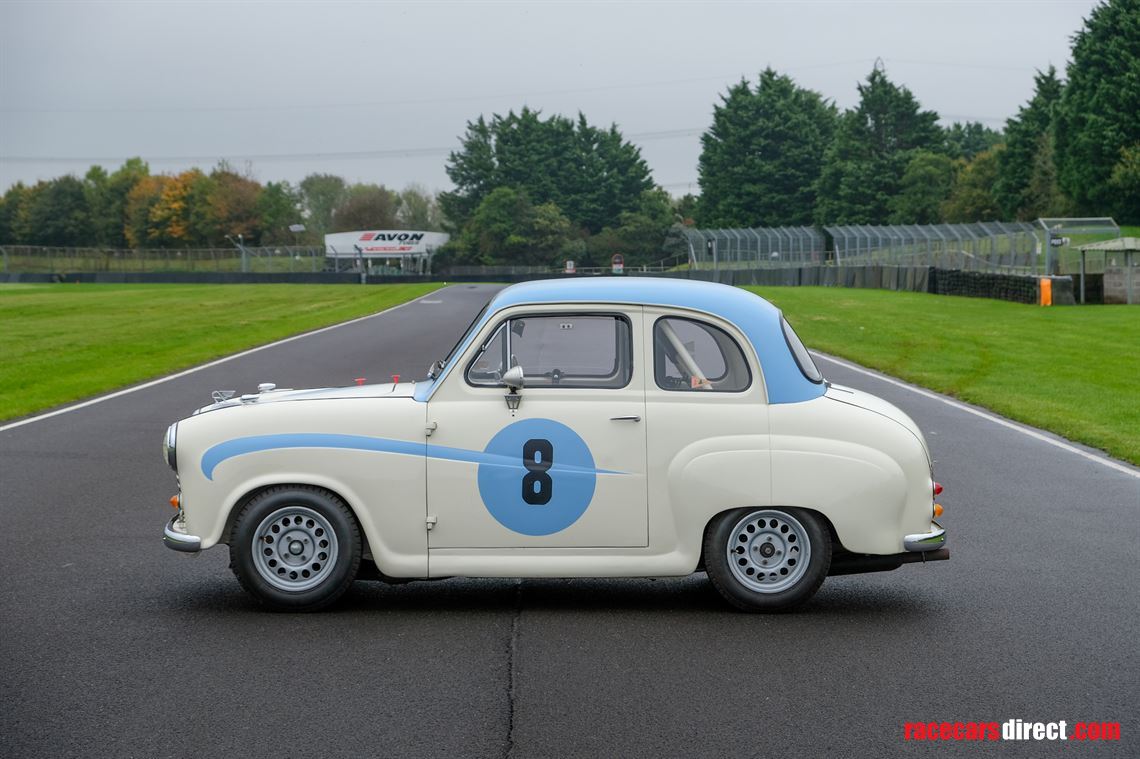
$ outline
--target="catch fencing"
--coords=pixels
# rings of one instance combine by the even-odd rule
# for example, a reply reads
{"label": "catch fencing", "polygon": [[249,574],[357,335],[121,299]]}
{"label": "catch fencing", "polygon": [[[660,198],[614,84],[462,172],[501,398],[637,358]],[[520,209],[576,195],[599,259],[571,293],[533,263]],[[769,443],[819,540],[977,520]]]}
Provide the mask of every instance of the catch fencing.
{"label": "catch fencing", "polygon": [[690,267],[697,269],[734,269],[797,266],[822,263],[825,259],[826,239],[815,227],[773,227],[767,228],[714,229],[683,228],[677,231],[688,248]]}
{"label": "catch fencing", "polygon": [[1038,270],[1045,265],[1041,258],[1041,243],[1036,234],[1038,229],[1031,223],[981,222],[970,224],[906,225],[858,225],[828,226],[823,229],[833,238],[835,263],[842,266],[865,265],[921,266],[969,271],[1010,272],[1026,273]]}

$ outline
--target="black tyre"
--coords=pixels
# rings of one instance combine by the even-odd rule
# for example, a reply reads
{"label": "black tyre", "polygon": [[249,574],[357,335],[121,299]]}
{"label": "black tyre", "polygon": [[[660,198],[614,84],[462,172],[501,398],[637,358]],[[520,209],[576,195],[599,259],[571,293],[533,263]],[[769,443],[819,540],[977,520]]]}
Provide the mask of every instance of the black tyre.
{"label": "black tyre", "polygon": [[323,489],[305,486],[281,486],[264,491],[249,501],[236,518],[230,538],[230,566],[242,586],[260,601],[275,610],[301,612],[321,609],[337,600],[355,579],[361,560],[361,540],[359,526],[347,505],[337,496]]}
{"label": "black tyre", "polygon": [[829,572],[832,548],[829,532],[817,516],[807,511],[783,507],[739,509],[719,515],[707,528],[704,541],[704,555],[706,572],[717,591],[730,603],[739,609],[752,612],[777,612],[789,610],[809,599],[819,588]]}

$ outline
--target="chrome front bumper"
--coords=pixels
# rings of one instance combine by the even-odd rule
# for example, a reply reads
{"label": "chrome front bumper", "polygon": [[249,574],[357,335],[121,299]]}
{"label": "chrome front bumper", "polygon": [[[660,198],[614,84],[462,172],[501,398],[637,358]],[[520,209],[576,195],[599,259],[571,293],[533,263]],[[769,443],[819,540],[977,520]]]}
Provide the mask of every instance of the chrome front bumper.
{"label": "chrome front bumper", "polygon": [[925,552],[938,550],[945,547],[947,541],[945,529],[936,523],[931,522],[935,529],[926,533],[913,534],[904,536],[904,547],[907,552]]}
{"label": "chrome front bumper", "polygon": [[163,543],[169,548],[176,551],[188,553],[195,553],[201,550],[201,541],[200,537],[188,534],[185,529],[185,524],[180,514],[171,519],[167,524],[164,530]]}

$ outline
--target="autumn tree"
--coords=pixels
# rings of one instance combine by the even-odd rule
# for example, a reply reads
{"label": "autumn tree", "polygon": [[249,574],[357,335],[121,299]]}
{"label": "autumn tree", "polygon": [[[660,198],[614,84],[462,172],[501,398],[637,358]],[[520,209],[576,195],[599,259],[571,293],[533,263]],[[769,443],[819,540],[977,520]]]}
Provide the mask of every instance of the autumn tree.
{"label": "autumn tree", "polygon": [[391,229],[397,225],[397,213],[399,206],[399,195],[381,185],[371,184],[355,184],[348,188],[343,201],[333,212],[331,232],[379,229]]}
{"label": "autumn tree", "polygon": [[222,244],[227,237],[235,238],[239,236],[256,245],[261,229],[262,221],[259,211],[259,197],[262,189],[259,183],[251,177],[239,174],[223,162],[211,171],[207,182],[199,182],[196,187],[201,193],[199,202],[205,205],[200,235],[201,243],[213,245]]}
{"label": "autumn tree", "polygon": [[815,203],[815,186],[820,176],[824,153],[832,138],[837,117],[835,107],[816,92],[797,86],[792,79],[769,68],[761,73],[754,89],[745,79],[729,88],[714,109],[712,126],[701,136],[702,150],[699,160],[701,195],[698,216],[700,225],[710,227],[748,227],[810,224]]}
{"label": "autumn tree", "polygon": [[151,241],[151,213],[162,197],[165,184],[169,181],[169,177],[162,175],[150,175],[139,178],[126,197],[124,211],[125,218],[124,229],[124,238],[131,248],[145,248]]}

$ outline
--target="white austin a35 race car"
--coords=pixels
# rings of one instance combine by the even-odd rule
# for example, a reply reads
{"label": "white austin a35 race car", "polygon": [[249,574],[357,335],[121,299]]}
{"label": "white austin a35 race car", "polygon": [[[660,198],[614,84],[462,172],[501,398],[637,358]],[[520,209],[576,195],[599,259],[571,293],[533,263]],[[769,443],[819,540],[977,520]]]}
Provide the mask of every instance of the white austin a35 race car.
{"label": "white austin a35 race car", "polygon": [[262,386],[256,394],[220,400],[167,429],[163,455],[179,477],[178,514],[165,526],[164,543],[177,551],[193,552],[228,543],[232,569],[246,590],[275,609],[315,610],[336,600],[356,578],[683,576],[703,569],[726,600],[745,611],[785,610],[810,598],[829,574],[889,570],[909,562],[948,559],[929,450],[917,425],[900,410],[872,395],[826,383],[793,329],[774,306],[747,291],[715,284],[647,278],[594,278],[519,284],[503,290],[479,314],[447,358],[434,364],[425,381],[294,391]]}

